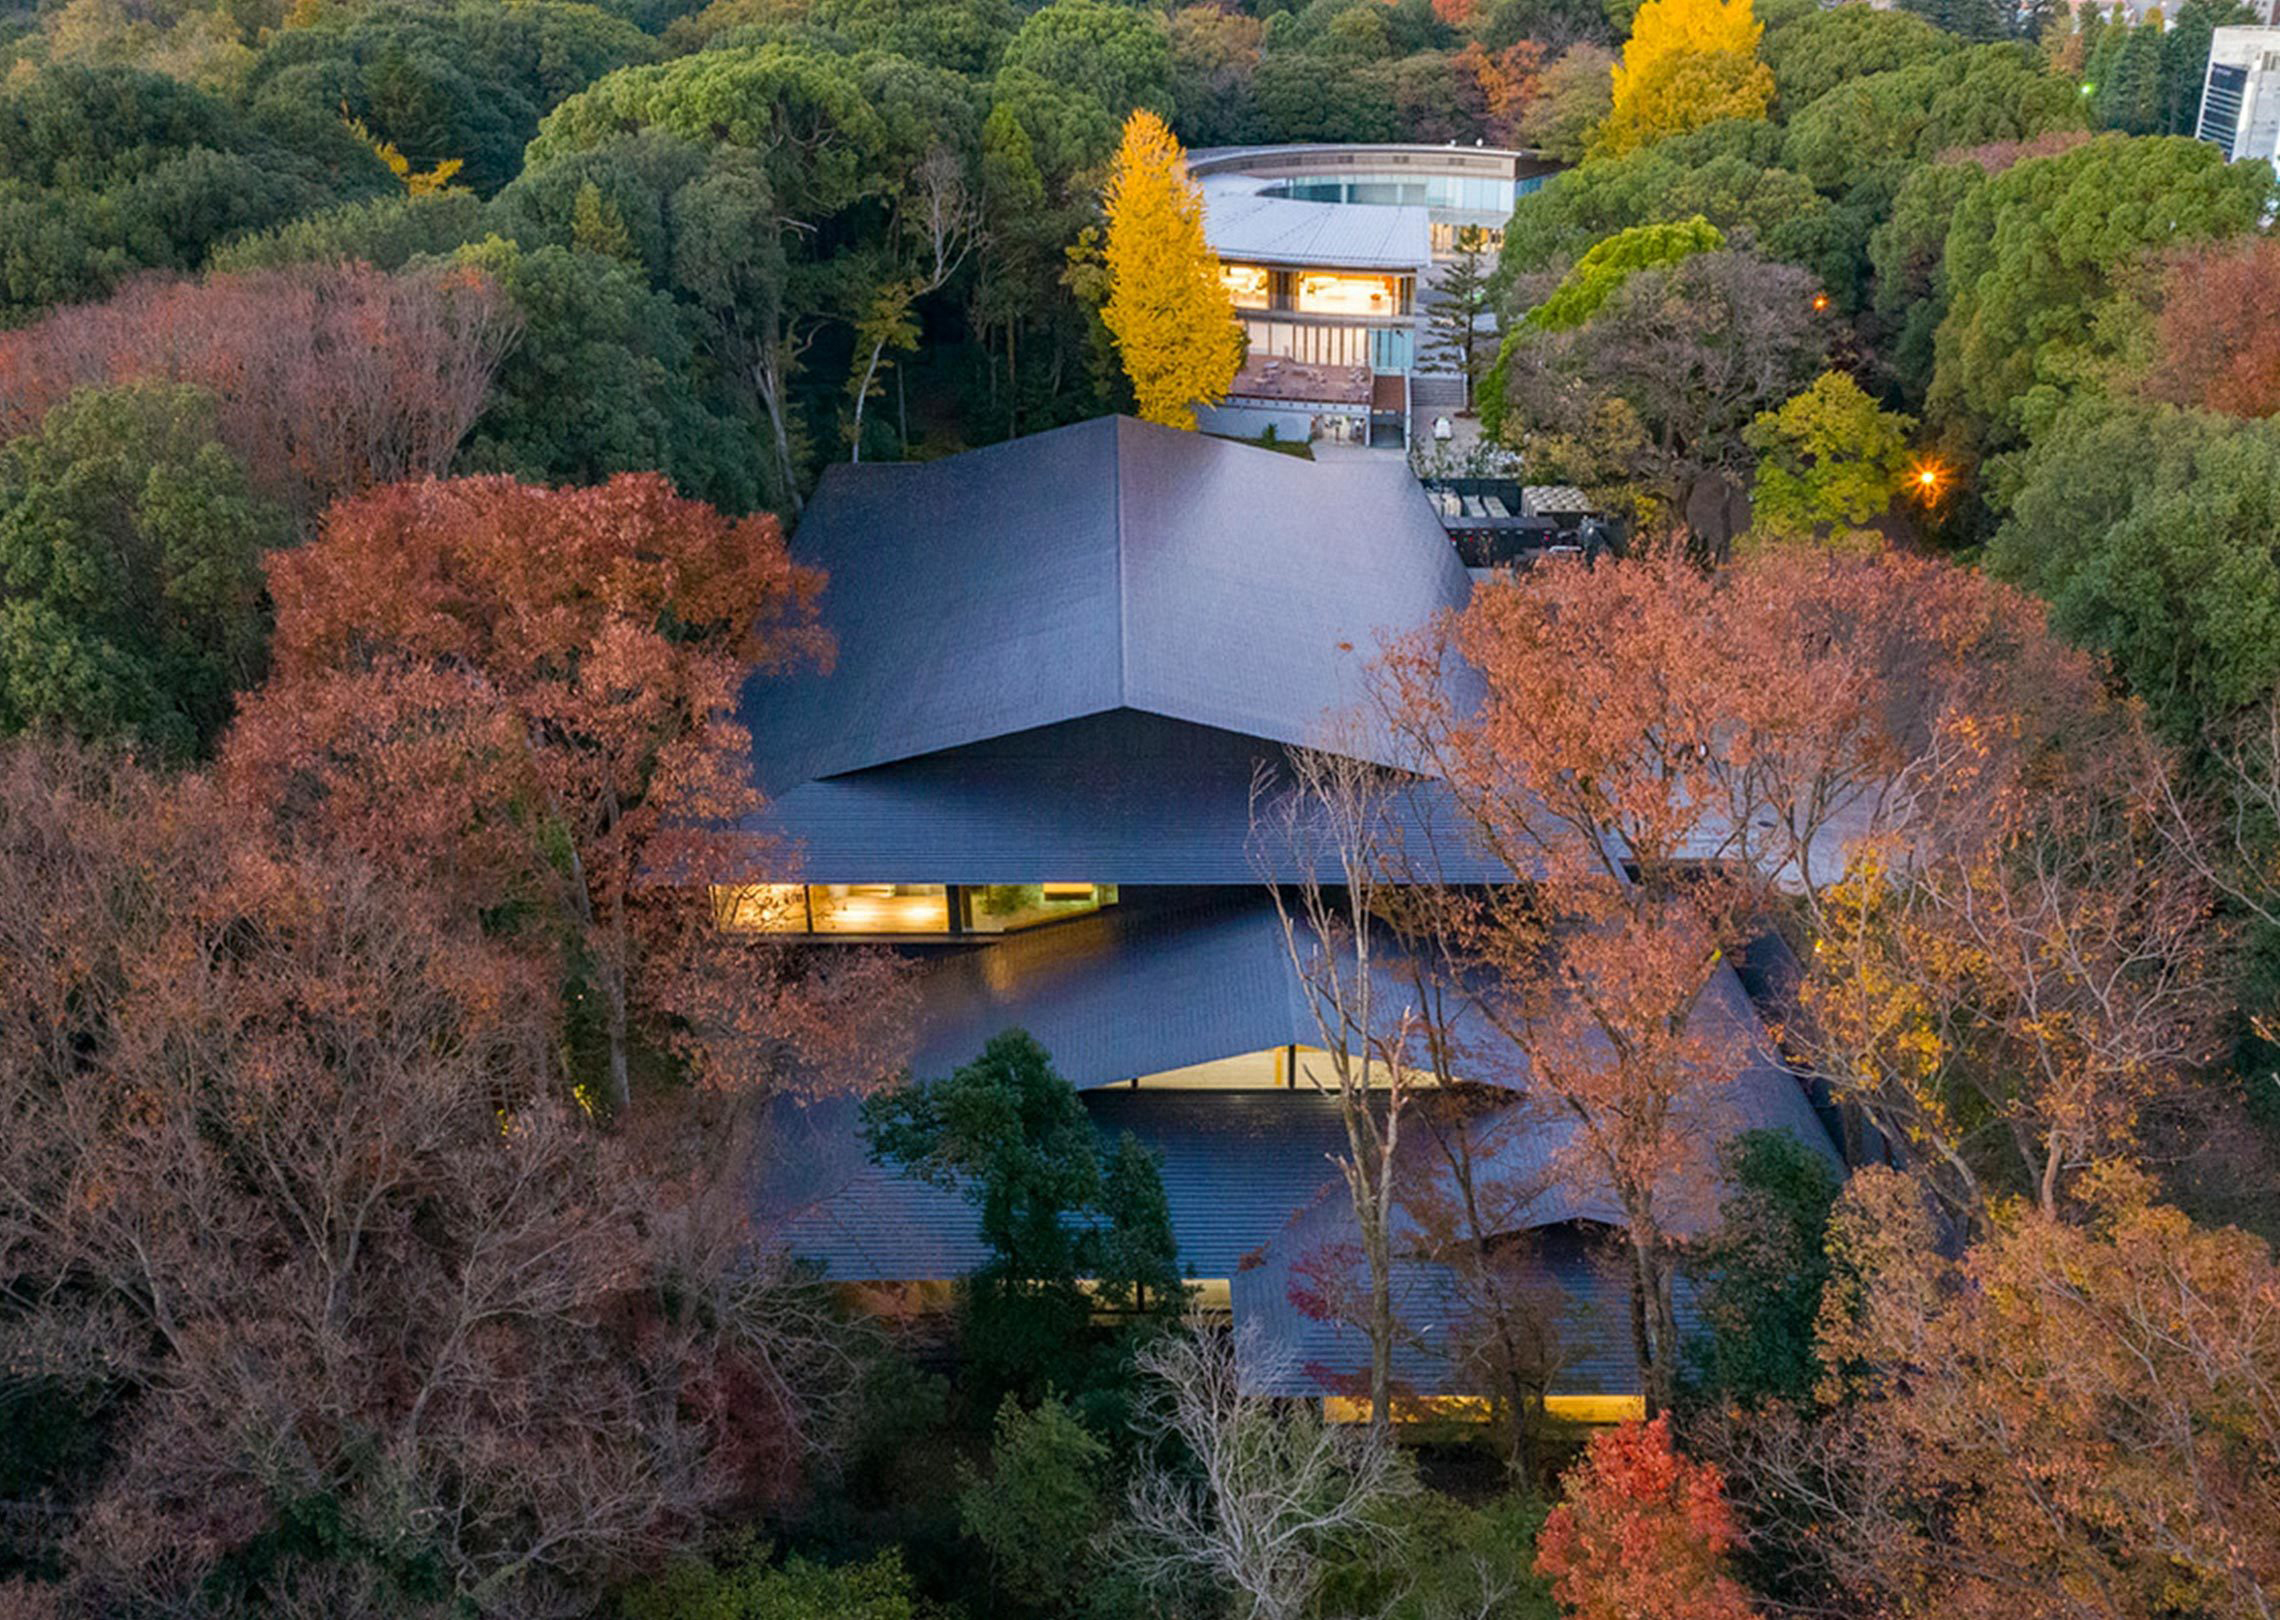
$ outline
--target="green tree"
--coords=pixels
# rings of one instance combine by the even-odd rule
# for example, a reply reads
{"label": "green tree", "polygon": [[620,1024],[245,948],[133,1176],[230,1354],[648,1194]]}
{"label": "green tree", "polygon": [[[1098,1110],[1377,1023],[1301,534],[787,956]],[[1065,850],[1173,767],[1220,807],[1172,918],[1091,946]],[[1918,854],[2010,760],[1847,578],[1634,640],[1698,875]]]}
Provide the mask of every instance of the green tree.
{"label": "green tree", "polygon": [[1426,358],[1448,364],[1463,378],[1468,406],[1472,403],[1473,389],[1488,360],[1483,347],[1490,335],[1489,270],[1485,232],[1470,226],[1459,229],[1456,253],[1443,270],[1427,310]]}
{"label": "green tree", "polygon": [[1096,1278],[1103,1296],[1136,1298],[1142,1278],[1120,1269],[1139,1255],[1150,1277],[1160,1276],[1159,1232],[1160,1186],[1148,1194],[1154,1163],[1119,1152],[1117,1165],[1125,1181],[1111,1204],[1098,1135],[1075,1090],[1054,1071],[1045,1050],[1023,1031],[1009,1030],[992,1039],[977,1058],[946,1078],[877,1095],[864,1103],[863,1118],[872,1158],[933,1184],[959,1191],[976,1205],[988,1261],[965,1281],[966,1344],[976,1387],[992,1400],[1005,1391],[1036,1394],[1050,1387],[1075,1396],[1095,1381],[1095,1345],[1089,1329],[1094,1304],[1082,1281]]}
{"label": "green tree", "polygon": [[986,1474],[963,1469],[959,1506],[962,1527],[988,1554],[993,1588],[1017,1604],[1050,1612],[1068,1612],[1094,1576],[1093,1540],[1108,1522],[1111,1491],[1108,1448],[1058,1399],[1049,1396],[1027,1411],[1010,1394],[999,1406]]}
{"label": "green tree", "polygon": [[1687,1394],[1700,1403],[1808,1402],[1821,1370],[1815,1347],[1817,1321],[1829,1272],[1825,1236],[1841,1183],[1826,1161],[1785,1130],[1758,1130],[1735,1137],[1722,1152],[1729,1189],[1721,1206],[1719,1223],[1692,1262],[1701,1286],[1698,1309],[1705,1331],[1690,1344]]}
{"label": "green tree", "polygon": [[260,557],[288,537],[284,513],[251,493],[244,469],[218,441],[213,398],[196,388],[137,385],[79,392],[50,412],[38,431],[0,448],[0,731],[52,726],[87,737],[132,740],[179,760],[208,749],[230,717],[234,695],[253,683],[262,671],[268,620]]}
{"label": "green tree", "polygon": [[1830,206],[1804,176],[1781,166],[1781,131],[1763,122],[1731,121],[1672,138],[1619,158],[1590,160],[1519,200],[1507,226],[1497,274],[1501,303],[1518,277],[1571,262],[1603,238],[1633,226],[1681,222],[1698,214],[1725,233],[1752,232],[1759,252],[1799,264],[1815,264],[1826,238]]}
{"label": "green tree", "polygon": [[215,98],[169,79],[124,69],[52,66],[20,79],[0,80],[0,324],[14,324],[52,304],[97,299],[136,269],[196,269],[216,245],[331,203],[386,194],[395,184],[385,168],[329,115],[312,123],[284,113],[249,118]]}
{"label": "green tree", "polygon": [[741,411],[696,342],[688,312],[646,281],[639,268],[614,256],[547,243],[527,250],[495,236],[456,255],[494,278],[524,318],[521,338],[502,363],[488,402],[460,453],[460,466],[470,472],[508,472],[524,480],[552,484],[596,484],[621,471],[657,470],[668,474],[678,491],[739,514],[760,506],[763,491],[751,451],[756,421]]}
{"label": "green tree", "polygon": [[1781,155],[1787,166],[1808,176],[1821,191],[1835,196],[1869,182],[1895,188],[1910,168],[1951,149],[2027,139],[2053,131],[2082,128],[2085,117],[2074,85],[2049,73],[2028,48],[2018,44],[1995,44],[1943,53],[1925,61],[1843,82],[1792,116]]}
{"label": "green tree", "polygon": [[1752,493],[1754,528],[1770,535],[1817,535],[1836,539],[1884,514],[1905,480],[1909,458],[1908,439],[1915,426],[1913,418],[1883,410],[1845,372],[1829,371],[1777,409],[1759,415],[1744,437],[1760,453]]}
{"label": "green tree", "polygon": [[1137,107],[1167,118],[1171,113],[1172,56],[1164,27],[1145,12],[1107,0],[1053,0],[1029,16],[1005,51],[1003,67],[1034,72],[1049,82],[1089,93],[1118,120]]}
{"label": "green tree", "polygon": [[337,108],[401,151],[415,171],[460,158],[466,183],[487,196],[513,178],[545,112],[615,68],[656,58],[657,43],[632,25],[585,5],[536,0],[505,6],[474,0],[429,5],[387,0],[377,6],[321,12],[314,25],[281,30],[260,53],[245,89],[253,108]]}
{"label": "green tree", "polygon": [[2060,155],[2019,163],[1966,196],[1957,208],[1943,256],[1952,303],[1936,335],[1934,374],[1926,408],[1932,421],[1994,446],[2013,442],[2069,391],[2082,385],[2111,349],[2100,323],[2124,270],[2160,249],[2253,230],[2271,199],[2275,179],[2268,163],[2227,165],[2220,150],[2177,136],[2145,139],[2105,136]]}
{"label": "green tree", "polygon": [[401,192],[331,207],[217,246],[207,259],[209,269],[226,272],[282,268],[290,265],[337,260],[359,260],[389,271],[398,270],[415,257],[446,254],[484,235],[482,202],[470,191],[457,189],[411,197]]}
{"label": "green tree", "polygon": [[1768,30],[1760,50],[1774,77],[1777,112],[1792,117],[1838,86],[1866,76],[1923,64],[1956,50],[1956,40],[1910,12],[1862,6],[1815,7],[1802,18]]}
{"label": "green tree", "polygon": [[1988,568],[2051,601],[2054,626],[2072,639],[2110,655],[2117,671],[2175,736],[2191,742],[2280,683],[2280,423],[2090,396],[2076,402],[2007,467],[2008,515],[1988,544]]}
{"label": "green tree", "polygon": [[890,1550],[860,1564],[830,1567],[794,1556],[777,1566],[764,1545],[746,1539],[729,1545],[715,1560],[682,1559],[625,1594],[619,1607],[624,1620],[915,1620],[921,1611],[898,1553]]}
{"label": "green tree", "polygon": [[1949,290],[1944,257],[1949,231],[1961,202],[1986,184],[1987,172],[1979,163],[1967,161],[1923,165],[1910,171],[1868,242],[1874,327],[1880,353],[1908,400],[1920,401],[1929,389],[1933,367],[1935,333],[1948,308]]}

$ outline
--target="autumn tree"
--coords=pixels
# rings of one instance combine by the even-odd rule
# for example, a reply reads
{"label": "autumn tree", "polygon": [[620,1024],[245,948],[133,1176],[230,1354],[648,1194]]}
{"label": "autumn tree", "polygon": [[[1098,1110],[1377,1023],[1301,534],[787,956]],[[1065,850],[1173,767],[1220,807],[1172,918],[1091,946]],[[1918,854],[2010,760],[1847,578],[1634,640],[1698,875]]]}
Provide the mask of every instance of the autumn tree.
{"label": "autumn tree", "polygon": [[1675,1448],[1666,1413],[1644,1424],[1632,1422],[1593,1435],[1580,1462],[1570,1471],[1539,1537],[1536,1570],[1551,1579],[1555,1598],[1572,1620],[1747,1620],[1754,1610],[1725,1564],[1741,1533],[1717,1467],[1689,1459]]}
{"label": "autumn tree", "polygon": [[58,1611],[325,1614],[353,1619],[556,1611],[672,1552],[730,1504],[783,1500],[843,1378],[831,1369],[844,1353],[820,1301],[750,1253],[730,1121],[709,1117],[653,1137],[596,1132],[552,1074],[556,986],[426,887],[343,850],[283,849],[204,777],[157,778],[102,756],[13,743],[0,760],[0,1106],[0,1381],[98,1436],[82,1472],[20,1481],[27,1495],[56,1490]]}
{"label": "autumn tree", "polygon": [[1920,1188],[1882,1169],[1858,1175],[1838,1208],[1831,1249],[1842,1288],[1823,1317],[1824,1403],[1818,1425],[1769,1425],[1749,1459],[1761,1536],[1830,1572],[1842,1602],[1987,1617],[2021,1614],[2262,1616],[2280,1576],[2280,1408],[2272,1401],[2280,1279],[2266,1243],[2234,1228],[2208,1229],[2156,1201],[2142,1172],[2111,1165],[2086,1178],[2077,1219],[2016,1205],[1958,1259],[1939,1243]]}
{"label": "autumn tree", "polygon": [[1116,340],[1143,419],[1190,430],[1196,426],[1194,406],[1223,400],[1243,356],[1243,336],[1217,262],[1204,237],[1201,195],[1187,175],[1184,154],[1166,126],[1152,113],[1139,109],[1128,120],[1106,193],[1108,294],[1102,317]]}
{"label": "autumn tree", "polygon": [[1848,838],[1891,821],[1894,791],[1973,689],[1974,673],[2006,647],[2012,596],[1947,565],[1787,546],[1746,558],[1712,578],[1675,556],[1596,565],[1548,564],[1479,589],[1463,612],[1404,644],[1380,665],[1378,697],[1424,773],[1440,780],[1472,841],[1529,882],[1463,897],[1444,927],[1474,1012],[1494,1038],[1471,1043],[1521,1080],[1546,1135],[1561,1142],[1551,1168],[1620,1208],[1636,1299],[1636,1351],[1650,1398],[1666,1402],[1675,1381],[1678,1329],[1671,1291],[1679,1238],[1710,1223],[1731,1080],[1756,1054],[1745,1023],[1707,1005],[1736,995],[1725,963],[1760,929],[1776,888],[1794,893],[1810,915],[1845,871]]}
{"label": "autumn tree", "polygon": [[2173,260],[2161,285],[2156,322],[2157,353],[2146,378],[2146,390],[2156,398],[2249,419],[2280,414],[2280,240],[2259,236],[2184,253]]}
{"label": "autumn tree", "polygon": [[[1886,837],[1864,840],[1843,880],[1828,891],[1803,997],[1812,1045],[1842,1094],[1865,1109],[1890,1141],[1927,1164],[1928,1178],[1964,1222],[1983,1223],[2002,1195],[2020,1193],[2055,1218],[2084,1170],[2131,1147],[2144,1116],[2211,1047],[2216,964],[2224,942],[2207,887],[2160,823],[2173,763],[2129,712],[2080,687],[2042,696],[2062,717],[2047,734],[2048,714],[1962,711],[1943,719],[1939,741],[1918,761],[1920,802]],[[2045,674],[2082,676],[2065,651],[2048,646]],[[1984,784],[2007,774],[2012,785],[1990,796]],[[2023,743],[2016,766],[1998,757]]]}
{"label": "autumn tree", "polygon": [[1254,838],[1290,967],[1328,1068],[1346,1138],[1346,1152],[1335,1159],[1348,1191],[1367,1279],[1367,1302],[1359,1313],[1370,1348],[1369,1396],[1372,1426],[1390,1437],[1397,1324],[1393,1271],[1402,1135],[1419,1083],[1435,1079],[1433,1053],[1442,1045],[1429,1008],[1405,992],[1398,921],[1386,914],[1396,897],[1398,774],[1349,752],[1311,749],[1291,753],[1289,784],[1254,796]]}
{"label": "autumn tree", "polygon": [[554,491],[493,477],[395,486],[335,509],[316,543],[271,557],[268,576],[277,611],[273,681],[249,706],[225,756],[238,791],[289,833],[415,872],[470,914],[507,928],[574,991],[563,1039],[573,1069],[590,1054],[612,1106],[628,1103],[636,1043],[680,1055],[703,1084],[741,1089],[770,1078],[877,1077],[893,1064],[868,1041],[882,1026],[838,996],[878,996],[877,963],[858,954],[813,961],[713,927],[703,885],[779,874],[786,852],[746,847],[736,823],[756,810],[747,736],[733,718],[738,689],[750,673],[825,650],[811,609],[819,579],[791,562],[773,518],[730,519],[675,494],[657,475],[626,475],[592,490]]}
{"label": "autumn tree", "polygon": [[217,437],[243,462],[258,492],[287,509],[297,532],[307,535],[328,503],[406,478],[443,474],[484,407],[495,372],[519,333],[520,317],[491,279],[471,267],[386,274],[357,264],[321,264],[211,277],[203,282],[144,280],[103,302],[59,311],[36,325],[0,336],[0,433],[23,432],[74,388],[124,382],[183,383],[212,394]]}
{"label": "autumn tree", "polygon": [[1592,137],[1591,154],[1613,156],[1720,120],[1764,118],[1775,88],[1772,73],[1755,55],[1762,29],[1748,0],[1645,0],[1634,16],[1631,36],[1612,72],[1612,108]]}
{"label": "autumn tree", "polygon": [[1839,539],[1884,514],[1906,477],[1913,418],[1881,409],[1847,373],[1829,371],[1776,409],[1760,414],[1743,437],[1760,455],[1751,491],[1753,523],[1759,530]]}

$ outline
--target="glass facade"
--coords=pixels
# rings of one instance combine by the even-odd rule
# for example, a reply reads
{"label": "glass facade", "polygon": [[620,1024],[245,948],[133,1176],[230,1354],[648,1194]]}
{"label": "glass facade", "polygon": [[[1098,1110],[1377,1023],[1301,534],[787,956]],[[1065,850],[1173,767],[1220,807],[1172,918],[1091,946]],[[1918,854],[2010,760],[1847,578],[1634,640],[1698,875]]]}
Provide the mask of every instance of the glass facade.
{"label": "glass facade", "polygon": [[1352,176],[1293,178],[1273,183],[1268,193],[1302,201],[1390,206],[1401,205],[1470,213],[1509,214],[1522,182],[1493,176],[1427,175],[1356,175]]}
{"label": "glass facade", "polygon": [[1231,263],[1222,265],[1222,279],[1236,308],[1268,309],[1271,302],[1271,276],[1269,270],[1257,266]]}
{"label": "glass facade", "polygon": [[730,932],[865,936],[944,936],[1009,932],[1092,912],[1117,902],[1116,886],[1079,883],[1042,883],[1029,885],[960,886],[913,884],[751,884],[714,886],[710,892],[716,926]]}
{"label": "glass facade", "polygon": [[1295,303],[1297,312],[1346,316],[1391,318],[1407,313],[1402,276],[1322,271],[1305,271],[1298,273]]}
{"label": "glass facade", "polygon": [[970,933],[1006,932],[1093,912],[1117,901],[1116,886],[1079,883],[1045,883],[1041,884],[972,886],[960,889],[964,927]]}

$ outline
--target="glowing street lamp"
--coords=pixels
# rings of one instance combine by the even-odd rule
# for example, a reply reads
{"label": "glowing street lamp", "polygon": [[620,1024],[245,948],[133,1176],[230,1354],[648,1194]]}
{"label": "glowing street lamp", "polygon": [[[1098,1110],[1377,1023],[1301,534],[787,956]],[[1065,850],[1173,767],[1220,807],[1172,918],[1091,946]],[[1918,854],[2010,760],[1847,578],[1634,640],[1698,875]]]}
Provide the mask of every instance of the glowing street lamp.
{"label": "glowing street lamp", "polygon": [[1917,498],[1927,507],[1937,504],[1947,474],[1937,461],[1922,461],[1917,463],[1911,474],[1911,484]]}

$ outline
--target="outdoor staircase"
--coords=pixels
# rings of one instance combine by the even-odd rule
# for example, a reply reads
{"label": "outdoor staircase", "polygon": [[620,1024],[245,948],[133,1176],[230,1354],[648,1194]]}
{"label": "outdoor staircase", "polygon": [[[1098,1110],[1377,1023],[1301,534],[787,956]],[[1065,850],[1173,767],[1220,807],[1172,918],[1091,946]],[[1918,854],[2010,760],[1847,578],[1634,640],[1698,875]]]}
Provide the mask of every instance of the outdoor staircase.
{"label": "outdoor staircase", "polygon": [[1463,377],[1453,372],[1433,372],[1417,371],[1410,376],[1410,399],[1413,413],[1438,412],[1454,415],[1465,406],[1465,389]]}

